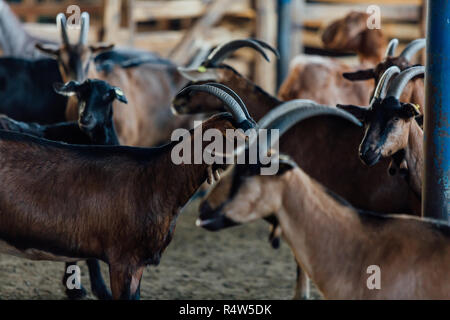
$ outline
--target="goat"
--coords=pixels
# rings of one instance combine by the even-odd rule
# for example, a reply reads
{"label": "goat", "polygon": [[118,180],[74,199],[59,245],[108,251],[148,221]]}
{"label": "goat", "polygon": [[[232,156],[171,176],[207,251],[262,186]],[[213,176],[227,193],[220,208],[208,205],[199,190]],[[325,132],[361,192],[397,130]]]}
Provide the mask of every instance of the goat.
{"label": "goat", "polygon": [[[450,225],[444,222],[402,215],[381,215],[353,208],[311,177],[289,158],[279,156],[278,160],[280,169],[277,175],[259,175],[259,165],[236,164],[226,174],[232,181],[220,181],[200,206],[201,212],[196,224],[212,232],[238,224],[248,223],[275,214],[281,226],[282,233],[292,250],[297,261],[316,285],[326,299],[450,299],[450,279],[447,275],[450,262]],[[321,112],[313,108],[324,108],[305,101],[299,103],[297,109],[278,107],[259,122],[261,128],[278,128],[281,135],[297,122]],[[368,269],[376,265],[381,271],[381,283],[377,290],[370,290]],[[265,154],[270,146],[261,145],[259,154]]]}
{"label": "goat", "polygon": [[[65,17],[62,13],[57,16],[61,30],[62,46],[58,48],[38,45],[40,49],[56,58],[64,81],[66,82],[71,80],[82,81],[87,78],[94,78],[104,80],[122,89],[130,100],[130,108],[123,110],[116,108],[114,119],[121,144],[136,146],[153,146],[163,143],[169,139],[172,131],[177,128],[191,126],[192,117],[176,118],[172,115],[169,108],[171,99],[186,82],[178,73],[175,65],[170,62],[154,64],[148,63],[146,58],[131,59],[126,62],[127,68],[123,68],[120,64],[106,70],[99,71],[95,68],[90,67],[91,58],[99,52],[112,49],[112,45],[101,44],[93,46],[87,46],[87,37],[89,26],[89,16],[85,11],[81,16],[81,29],[79,41],[75,44],[70,44],[67,34]],[[78,113],[76,99],[70,99],[66,111],[66,120],[75,120]]]}
{"label": "goat", "polygon": [[[281,151],[292,156],[304,169],[308,174],[358,207],[377,212],[405,212],[420,215],[421,210],[420,203],[403,179],[396,177],[387,180],[386,173],[389,162],[385,160],[370,170],[359,161],[355,152],[364,134],[361,129],[350,127],[338,119],[319,118],[307,120],[301,127],[297,126],[290,131],[281,143]],[[239,96],[247,107],[255,120],[259,120],[267,113],[283,102],[267,93],[227,65],[220,64],[228,54],[238,48],[224,44],[220,56],[216,55],[213,60],[220,61],[216,64],[203,64],[199,69],[179,69],[192,82],[188,85],[207,83],[212,80],[218,85],[226,85]],[[194,93],[182,90],[174,99],[172,107],[174,112],[180,114],[190,114],[220,112],[224,110],[221,102],[202,93]],[[306,293],[304,279],[301,272],[294,298],[304,297]],[[300,149],[306,151],[301,153]],[[259,48],[259,52],[264,48]]]}
{"label": "goat", "polygon": [[[387,69],[393,66],[397,66],[402,71],[412,66],[411,63],[411,59],[422,49],[426,46],[426,39],[417,39],[409,43],[405,48],[398,56],[394,56],[398,43],[398,39],[392,39],[388,47],[385,58],[372,68],[360,70],[359,71],[342,73],[345,78],[351,81],[357,81],[374,79],[377,86],[382,76]],[[403,101],[424,106],[425,94],[424,83],[422,77],[417,77],[410,82],[403,92],[400,100]]]}
{"label": "goat", "polygon": [[358,56],[360,64],[373,66],[382,61],[386,46],[386,39],[381,30],[376,28],[370,29],[367,26],[367,22],[370,18],[369,14],[364,12],[352,11],[343,18],[334,21],[327,26],[322,34],[322,40],[324,48],[338,51],[351,52],[355,52]]}
{"label": "goat", "polygon": [[[0,251],[32,259],[59,260],[70,262],[86,259],[99,259],[109,264],[110,278],[113,299],[139,298],[139,289],[141,277],[146,265],[159,263],[161,255],[171,240],[179,211],[208,176],[212,170],[224,165],[194,164],[184,163],[177,165],[171,160],[172,152],[181,143],[173,142],[158,148],[141,148],[118,146],[82,146],[65,144],[41,139],[28,135],[0,130],[0,175],[5,186],[0,192]],[[194,139],[201,138],[202,130],[217,129],[224,135],[227,129],[241,128],[246,130],[254,126],[252,119],[246,117],[246,113],[239,104],[233,102],[228,94],[215,89],[212,93],[227,103],[227,109],[233,115],[225,114],[217,115],[202,123],[202,127],[182,135],[183,143],[193,144]],[[202,151],[209,144],[202,141]]]}
{"label": "goat", "polygon": [[[50,140],[76,144],[119,145],[112,118],[113,114],[112,105],[112,101],[115,99],[127,104],[126,98],[119,88],[113,87],[103,81],[97,80],[87,80],[81,84],[72,81],[64,85],[60,84],[55,84],[55,91],[63,95],[70,95],[77,94],[79,103],[83,105],[78,122],[68,122],[46,125],[40,125],[36,123],[27,123],[16,121],[4,115],[0,115],[0,129],[28,134]],[[101,274],[99,265],[97,261],[93,259],[87,260],[91,282],[91,287],[94,295],[101,299],[110,299],[111,295],[105,285]],[[79,289],[68,289],[66,285],[69,276],[65,271],[63,279],[63,283],[66,288],[66,294],[71,299],[78,299],[86,296],[86,290],[82,287]],[[68,263],[65,268],[67,269],[74,263]]]}
{"label": "goat", "polygon": [[[399,68],[392,66],[385,72],[380,80],[369,108],[349,105],[338,105],[338,107],[344,109],[357,117],[365,124],[366,132],[359,148],[360,159],[369,166],[373,166],[382,158],[391,158],[399,168],[401,174],[405,177],[416,196],[420,199],[422,191],[422,178],[424,165],[423,142],[423,131],[414,118],[420,114],[418,106],[408,103],[400,102],[402,94],[411,79],[425,73],[425,67],[412,67],[401,72]],[[395,167],[390,167],[389,174],[395,174]],[[396,74],[400,74],[390,83],[390,79]]]}
{"label": "goat", "polygon": [[374,66],[382,60],[386,44],[386,40],[381,30],[377,29],[369,30],[367,24],[368,14],[353,11],[343,18],[333,22],[326,28],[322,36],[322,40],[325,48],[342,51],[353,51],[358,54],[360,65],[356,66],[349,65],[336,59],[318,56],[298,55],[291,61],[288,75],[280,87],[278,97],[284,101],[295,99],[311,99],[320,103],[331,105],[338,103],[353,104],[368,104],[370,91],[373,87],[373,81],[355,82],[350,82],[342,78],[342,73],[350,73],[356,69],[363,67]]}

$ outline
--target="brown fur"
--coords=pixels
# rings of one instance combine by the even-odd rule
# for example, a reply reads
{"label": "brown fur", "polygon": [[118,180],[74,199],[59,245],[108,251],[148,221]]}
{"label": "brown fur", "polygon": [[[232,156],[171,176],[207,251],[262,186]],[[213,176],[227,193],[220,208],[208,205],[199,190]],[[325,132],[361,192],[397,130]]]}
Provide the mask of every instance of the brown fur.
{"label": "brown fur", "polygon": [[[173,143],[157,149],[147,149],[124,147],[75,146],[52,142],[25,135],[0,131],[0,176],[4,187],[0,192],[0,239],[8,244],[1,247],[11,253],[11,248],[29,259],[60,259],[68,261],[93,258],[105,261],[110,267],[113,298],[133,298],[145,265],[159,263],[160,256],[171,240],[178,213],[207,177],[207,165],[174,165],[171,159],[171,150],[178,143]],[[216,128],[222,131],[235,128],[230,117],[221,115],[204,122],[203,129]],[[200,133],[191,131],[189,138]],[[175,176],[177,183],[172,183]]]}
{"label": "brown fur", "polygon": [[[344,206],[328,195],[321,186],[297,167],[281,176],[255,176],[247,178],[233,198],[220,211],[235,222],[246,223],[275,213],[282,227],[284,236],[293,251],[297,261],[311,278],[325,297],[329,299],[450,299],[450,279],[447,275],[450,262],[450,225],[401,215],[389,216],[361,213],[350,207]],[[366,271],[369,265],[378,265],[381,270],[381,290],[369,290],[365,284],[369,275]]]}
{"label": "brown fur", "polygon": [[381,30],[382,29],[367,29],[367,22],[369,18],[369,14],[362,12],[352,11],[343,18],[335,21],[326,27],[322,35],[322,41],[326,49],[348,52],[356,52],[359,58],[361,64],[374,65],[378,63],[382,60],[386,46],[386,40]]}

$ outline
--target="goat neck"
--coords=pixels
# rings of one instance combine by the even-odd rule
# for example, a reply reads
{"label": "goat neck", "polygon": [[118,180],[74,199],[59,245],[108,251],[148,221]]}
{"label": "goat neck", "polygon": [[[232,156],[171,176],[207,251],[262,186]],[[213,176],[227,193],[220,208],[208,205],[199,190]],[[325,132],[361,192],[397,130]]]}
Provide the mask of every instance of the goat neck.
{"label": "goat neck", "polygon": [[419,125],[416,121],[412,120],[410,124],[407,149],[406,147],[405,152],[405,158],[408,168],[408,173],[407,180],[410,186],[417,196],[421,199],[422,187],[422,183],[424,166],[423,135],[423,131]]}
{"label": "goat neck", "polygon": [[[323,188],[300,169],[294,169],[284,175],[282,207],[277,214],[285,238],[290,245],[298,262],[326,298],[353,294],[352,289],[346,284],[351,282],[350,276],[356,274],[361,269],[362,255],[357,254],[361,248],[362,239],[366,236],[359,229],[359,222],[356,216],[351,214],[352,209],[339,204],[324,192]],[[335,273],[339,273],[339,277],[333,277],[329,276]]]}

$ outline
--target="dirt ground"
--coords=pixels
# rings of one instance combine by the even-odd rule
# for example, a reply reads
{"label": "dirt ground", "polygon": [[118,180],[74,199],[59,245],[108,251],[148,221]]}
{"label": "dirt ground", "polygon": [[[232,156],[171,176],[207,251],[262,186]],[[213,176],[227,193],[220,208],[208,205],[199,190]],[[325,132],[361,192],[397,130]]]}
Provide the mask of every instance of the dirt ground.
{"label": "dirt ground", "polygon": [[[141,287],[141,299],[291,299],[294,293],[296,269],[292,253],[286,243],[282,243],[279,250],[272,249],[268,241],[268,224],[262,221],[214,233],[208,232],[195,226],[199,201],[195,201],[188,205],[178,219],[174,239],[162,257],[161,264],[157,267],[148,267],[144,274]],[[0,254],[0,299],[65,299],[64,289],[61,280],[65,264],[57,262],[32,261]],[[82,282],[89,291],[88,299],[95,299],[90,290],[85,263],[80,263],[82,274]],[[102,263],[103,273],[109,284],[107,266]],[[317,292],[313,289],[313,297],[318,298]]]}

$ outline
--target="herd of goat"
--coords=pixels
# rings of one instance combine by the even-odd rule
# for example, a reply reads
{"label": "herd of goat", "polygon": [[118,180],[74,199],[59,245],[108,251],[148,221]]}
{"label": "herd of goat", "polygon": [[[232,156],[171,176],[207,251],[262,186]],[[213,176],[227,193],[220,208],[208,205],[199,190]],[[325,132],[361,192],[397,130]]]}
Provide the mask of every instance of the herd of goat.
{"label": "herd of goat", "polygon": [[[172,238],[178,213],[208,180],[212,185],[201,201],[198,225],[208,230],[217,230],[263,218],[271,224],[271,241],[275,248],[281,235],[291,247],[299,268],[295,298],[307,298],[309,278],[326,299],[450,299],[450,227],[445,223],[421,217],[421,196],[423,165],[423,147],[424,67],[411,62],[416,53],[425,47],[425,39],[414,40],[397,56],[397,39],[387,42],[380,30],[366,28],[367,14],[354,12],[330,25],[322,35],[325,48],[358,53],[360,65],[348,65],[335,59],[315,56],[298,56],[292,61],[290,71],[276,98],[223,62],[235,51],[245,47],[253,49],[269,61],[269,54],[279,54],[266,43],[254,39],[236,40],[221,45],[204,58],[200,67],[182,67],[148,52],[102,44],[88,46],[89,14],[82,13],[79,41],[70,44],[64,13],[57,16],[62,42],[58,44],[30,36],[4,2],[0,0],[0,44],[4,57],[0,58],[0,230],[0,252],[31,259],[65,261],[68,267],[83,259],[87,262],[93,294],[101,299],[139,299],[142,273],[147,265],[156,265]],[[213,127],[224,133],[229,129],[279,129],[279,172],[273,176],[259,175],[261,165],[239,164],[174,164],[171,160],[172,150],[181,142],[169,140],[175,128],[191,129],[181,140],[193,142],[199,132],[191,128],[194,119],[202,119],[203,131]],[[381,290],[371,290],[366,286],[367,268],[377,264],[383,273]],[[111,293],[100,273],[99,260],[108,263]],[[82,288],[65,290],[69,298],[82,298],[87,292]],[[248,152],[250,145],[235,152]],[[271,152],[269,146],[260,152]]]}

